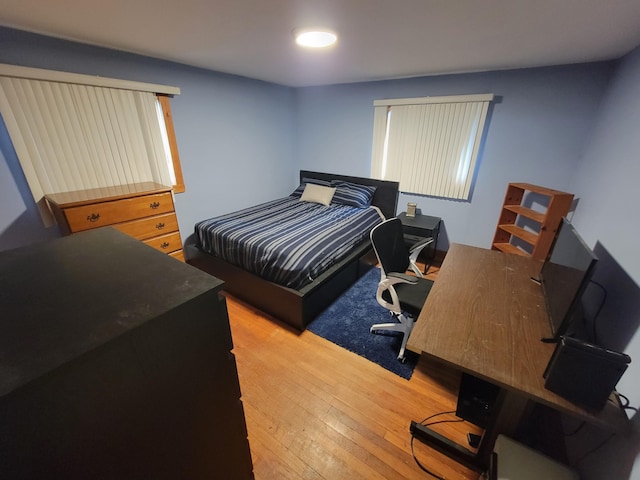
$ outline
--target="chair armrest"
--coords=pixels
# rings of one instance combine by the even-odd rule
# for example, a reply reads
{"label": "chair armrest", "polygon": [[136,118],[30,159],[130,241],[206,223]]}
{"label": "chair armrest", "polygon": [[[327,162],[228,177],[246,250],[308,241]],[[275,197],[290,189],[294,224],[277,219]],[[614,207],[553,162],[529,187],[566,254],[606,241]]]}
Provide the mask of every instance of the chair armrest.
{"label": "chair armrest", "polygon": [[418,282],[417,277],[401,273],[392,272],[387,274],[387,278],[389,279],[391,284],[402,283],[417,284]]}
{"label": "chair armrest", "polygon": [[409,249],[409,253],[413,256],[414,252],[418,251],[417,252],[416,256],[415,254],[416,259],[418,255],[423,248],[430,244],[434,241],[433,237],[429,237],[421,240],[412,245]]}
{"label": "chair armrest", "polygon": [[[389,310],[395,314],[401,314],[402,310],[396,290],[393,285],[402,283],[411,284],[417,284],[419,278],[401,273],[392,272],[387,274],[378,284],[376,295],[376,299],[380,305]],[[391,302],[387,302],[383,297],[383,292],[388,291],[391,297]]]}
{"label": "chair armrest", "polygon": [[416,263],[418,257],[423,248],[434,242],[434,237],[427,237],[417,242],[409,248],[409,255],[410,267],[418,277],[423,277],[422,273],[418,267]]}

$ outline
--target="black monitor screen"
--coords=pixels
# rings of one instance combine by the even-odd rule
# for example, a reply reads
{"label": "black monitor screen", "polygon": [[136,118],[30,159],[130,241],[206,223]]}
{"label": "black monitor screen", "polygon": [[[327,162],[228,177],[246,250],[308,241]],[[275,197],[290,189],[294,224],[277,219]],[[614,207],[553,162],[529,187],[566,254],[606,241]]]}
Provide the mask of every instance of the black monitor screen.
{"label": "black monitor screen", "polygon": [[554,340],[561,335],[565,334],[584,290],[591,276],[597,258],[568,220],[563,219],[549,258],[542,267],[540,276]]}

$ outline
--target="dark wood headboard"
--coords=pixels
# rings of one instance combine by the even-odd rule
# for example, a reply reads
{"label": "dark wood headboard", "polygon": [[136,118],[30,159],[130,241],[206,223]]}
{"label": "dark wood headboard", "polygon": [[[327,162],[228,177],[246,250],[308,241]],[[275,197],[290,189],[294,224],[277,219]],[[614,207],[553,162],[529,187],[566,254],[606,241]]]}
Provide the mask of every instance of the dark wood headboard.
{"label": "dark wood headboard", "polygon": [[396,216],[398,198],[399,186],[398,182],[380,180],[362,177],[349,176],[327,173],[316,172],[300,170],[300,181],[305,177],[328,181],[333,180],[341,180],[364,185],[376,186],[377,187],[372,200],[372,204],[380,209],[386,218],[391,218]]}

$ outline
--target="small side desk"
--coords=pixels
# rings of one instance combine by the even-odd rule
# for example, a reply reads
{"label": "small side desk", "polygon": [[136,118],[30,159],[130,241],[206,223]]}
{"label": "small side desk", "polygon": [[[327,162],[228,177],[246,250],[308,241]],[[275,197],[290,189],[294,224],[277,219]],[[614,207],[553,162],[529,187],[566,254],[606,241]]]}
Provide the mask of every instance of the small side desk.
{"label": "small side desk", "polygon": [[500,387],[500,393],[490,421],[482,437],[477,454],[438,435],[420,428],[421,439],[468,466],[486,468],[497,435],[513,433],[529,401],[537,402],[609,429],[621,430],[629,424],[624,410],[609,402],[601,412],[594,414],[545,389],[543,373],[555,347],[539,340],[550,335],[550,328],[541,287],[530,279],[538,275],[541,263],[531,258],[452,243],[433,287],[409,338],[407,348],[417,353],[428,355],[460,370]]}

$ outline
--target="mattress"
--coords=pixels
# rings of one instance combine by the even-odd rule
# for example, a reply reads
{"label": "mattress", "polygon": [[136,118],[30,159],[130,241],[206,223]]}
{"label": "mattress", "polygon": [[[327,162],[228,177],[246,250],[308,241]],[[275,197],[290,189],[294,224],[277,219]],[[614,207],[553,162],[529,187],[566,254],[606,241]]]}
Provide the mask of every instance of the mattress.
{"label": "mattress", "polygon": [[195,234],[199,247],[206,252],[268,280],[293,289],[299,289],[311,282],[325,271],[351,253],[353,249],[369,239],[369,231],[384,219],[377,207],[360,208],[339,204],[326,205],[301,201],[296,196],[290,196],[199,222],[195,226]]}

